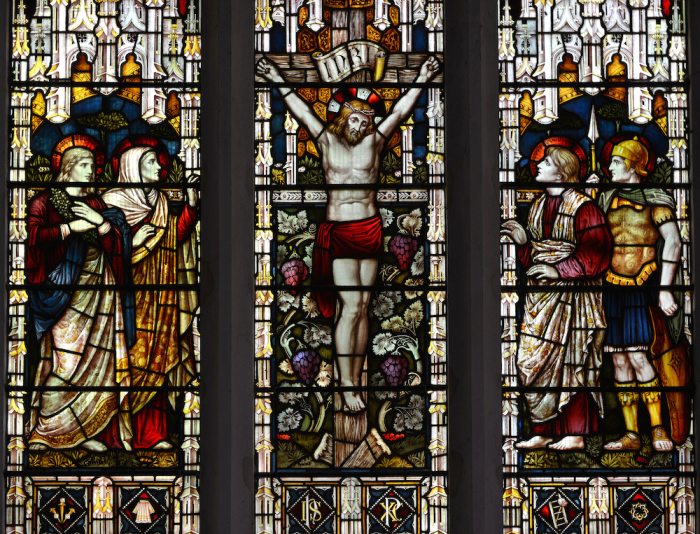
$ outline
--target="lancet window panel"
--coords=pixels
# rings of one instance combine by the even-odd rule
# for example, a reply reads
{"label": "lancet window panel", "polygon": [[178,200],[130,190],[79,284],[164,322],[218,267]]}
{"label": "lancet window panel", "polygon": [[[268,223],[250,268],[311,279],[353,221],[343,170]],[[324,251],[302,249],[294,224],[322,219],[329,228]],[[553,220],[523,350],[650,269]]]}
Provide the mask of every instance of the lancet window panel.
{"label": "lancet window panel", "polygon": [[680,0],[569,2],[499,1],[500,124],[501,278],[504,506],[504,527],[518,533],[581,531],[682,533],[695,531],[694,477],[693,342],[692,186],[690,171],[686,1]]}
{"label": "lancet window panel", "polygon": [[201,6],[199,0],[164,0],[76,1],[12,0],[11,7],[9,163],[8,184],[8,302],[6,526],[8,532],[116,533],[120,532],[199,533],[200,233],[200,130]]}
{"label": "lancet window panel", "polygon": [[366,0],[314,0],[299,2],[255,0],[255,17],[256,266],[256,532],[421,533],[444,532],[447,526],[446,234],[444,176],[444,111],[443,2]]}

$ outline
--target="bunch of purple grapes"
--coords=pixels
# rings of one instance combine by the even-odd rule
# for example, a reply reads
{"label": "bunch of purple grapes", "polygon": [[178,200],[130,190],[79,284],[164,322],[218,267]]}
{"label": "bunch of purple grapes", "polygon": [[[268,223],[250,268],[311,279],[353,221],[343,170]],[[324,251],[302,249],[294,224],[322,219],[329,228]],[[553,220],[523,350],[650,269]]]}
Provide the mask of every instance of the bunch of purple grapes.
{"label": "bunch of purple grapes", "polygon": [[281,271],[285,279],[287,285],[295,286],[298,285],[305,280],[308,275],[308,268],[300,259],[293,259],[284,263],[281,268]]}
{"label": "bunch of purple grapes", "polygon": [[398,259],[401,270],[407,270],[412,260],[414,255],[418,249],[418,244],[417,240],[409,236],[400,234],[395,236],[390,240],[389,249]]}
{"label": "bunch of purple grapes", "polygon": [[381,364],[381,369],[387,379],[388,384],[392,386],[397,386],[403,383],[407,375],[408,362],[404,357],[398,356],[390,356]]}
{"label": "bunch of purple grapes", "polygon": [[305,349],[295,353],[292,359],[292,366],[297,375],[306,385],[310,385],[316,376],[320,368],[320,357],[314,350]]}

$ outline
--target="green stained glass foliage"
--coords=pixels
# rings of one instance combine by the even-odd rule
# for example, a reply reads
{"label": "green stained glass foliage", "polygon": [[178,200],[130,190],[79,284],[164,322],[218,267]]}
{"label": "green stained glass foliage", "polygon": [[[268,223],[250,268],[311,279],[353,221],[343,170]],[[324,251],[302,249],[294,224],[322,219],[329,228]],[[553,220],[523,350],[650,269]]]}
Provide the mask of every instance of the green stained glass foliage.
{"label": "green stained glass foliage", "polygon": [[255,0],[255,11],[255,114],[256,372],[256,531],[260,533],[438,533],[447,529],[447,452],[446,255],[443,1],[313,0],[301,3]]}
{"label": "green stained glass foliage", "polygon": [[694,492],[692,340],[693,322],[691,184],[688,145],[687,17],[685,0],[579,2],[498,1],[499,15],[501,251],[504,518],[506,531],[522,533],[605,532],[694,532]]}
{"label": "green stained glass foliage", "polygon": [[8,427],[6,531],[10,532],[121,533],[199,533],[199,244],[200,238],[199,73],[201,58],[200,1],[150,0],[92,1],[13,0],[10,72],[11,99],[8,183],[9,244],[7,408]]}

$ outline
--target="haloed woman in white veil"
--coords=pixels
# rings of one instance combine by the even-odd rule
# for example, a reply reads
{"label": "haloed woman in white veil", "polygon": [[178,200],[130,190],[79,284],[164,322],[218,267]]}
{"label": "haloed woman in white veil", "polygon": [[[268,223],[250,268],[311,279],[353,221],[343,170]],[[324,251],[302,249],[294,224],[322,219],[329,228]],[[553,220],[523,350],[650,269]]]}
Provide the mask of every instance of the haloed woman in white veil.
{"label": "haloed woman in white veil", "polygon": [[[124,141],[115,151],[118,156],[118,182],[125,184],[142,184],[143,187],[115,188],[102,195],[106,204],[121,209],[132,229],[133,247],[131,261],[136,292],[135,307],[137,330],[136,343],[129,351],[131,385],[150,390],[131,392],[123,411],[130,414],[132,435],[120,434],[116,422],[107,429],[105,440],[108,445],[130,449],[172,449],[166,427],[167,401],[175,408],[177,393],[165,393],[164,386],[185,386],[193,380],[195,374],[192,335],[193,315],[199,303],[196,290],[170,289],[166,287],[196,283],[196,246],[194,229],[196,224],[198,195],[195,189],[187,189],[187,201],[179,213],[171,206],[167,195],[154,186],[163,178],[168,166],[167,152],[157,140],[142,136]],[[166,286],[160,289],[138,289],[144,286]]]}

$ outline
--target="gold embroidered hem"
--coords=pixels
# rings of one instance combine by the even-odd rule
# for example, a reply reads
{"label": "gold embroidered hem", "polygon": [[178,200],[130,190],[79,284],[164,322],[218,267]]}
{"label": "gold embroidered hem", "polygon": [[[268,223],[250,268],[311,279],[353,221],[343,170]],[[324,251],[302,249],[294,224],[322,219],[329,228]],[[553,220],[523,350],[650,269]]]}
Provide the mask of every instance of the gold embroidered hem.
{"label": "gold embroidered hem", "polygon": [[619,275],[609,270],[606,274],[606,281],[615,285],[629,286],[633,286],[635,285],[640,286],[644,284],[652,273],[657,270],[657,265],[655,261],[652,261],[644,266],[641,271],[640,274],[633,278]]}
{"label": "gold embroidered hem", "polygon": [[109,395],[100,402],[89,421],[68,433],[57,436],[45,436],[34,431],[29,441],[31,443],[41,443],[53,448],[63,449],[76,447],[81,443],[95,436],[104,429],[118,411],[118,401],[115,395]]}

